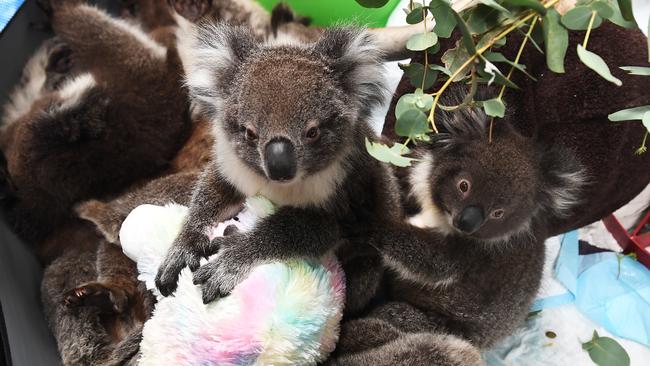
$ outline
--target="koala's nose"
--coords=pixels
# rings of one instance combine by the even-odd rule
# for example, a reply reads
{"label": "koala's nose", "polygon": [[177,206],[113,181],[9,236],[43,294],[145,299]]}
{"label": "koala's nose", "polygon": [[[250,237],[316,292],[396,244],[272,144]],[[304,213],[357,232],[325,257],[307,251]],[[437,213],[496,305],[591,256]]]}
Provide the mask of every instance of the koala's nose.
{"label": "koala's nose", "polygon": [[463,209],[458,218],[456,223],[456,227],[460,230],[464,232],[469,234],[473,233],[480,228],[484,220],[484,215],[483,211],[480,207],[474,206],[468,206]]}
{"label": "koala's nose", "polygon": [[285,139],[273,139],[265,146],[265,161],[268,175],[271,180],[280,181],[291,180],[295,176],[297,168],[296,156],[294,147],[292,143]]}

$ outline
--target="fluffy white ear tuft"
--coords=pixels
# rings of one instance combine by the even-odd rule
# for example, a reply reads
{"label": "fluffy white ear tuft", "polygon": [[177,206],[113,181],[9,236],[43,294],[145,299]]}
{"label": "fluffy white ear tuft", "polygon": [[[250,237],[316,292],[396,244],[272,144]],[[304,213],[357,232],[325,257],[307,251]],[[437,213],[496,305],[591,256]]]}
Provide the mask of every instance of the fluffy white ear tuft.
{"label": "fluffy white ear tuft", "polygon": [[554,148],[550,148],[542,152],[543,156],[541,163],[541,171],[543,175],[542,186],[540,192],[542,199],[545,214],[547,214],[558,217],[564,217],[570,214],[574,207],[581,203],[582,190],[588,183],[588,178],[584,169],[575,158],[572,153],[563,149]]}
{"label": "fluffy white ear tuft", "polygon": [[384,97],[388,90],[385,84],[383,58],[383,54],[367,31],[363,29],[348,27],[334,27],[326,30],[318,42],[314,44],[314,50],[324,56],[344,89],[357,103],[361,114],[368,114],[370,110],[384,102]]}
{"label": "fluffy white ear tuft", "polygon": [[181,26],[182,30],[178,33],[178,45],[186,76],[186,83],[193,101],[198,104],[200,110],[209,116],[213,116],[219,112],[223,103],[223,99],[235,77],[237,68],[257,47],[255,37],[251,30],[245,27],[236,27],[224,25],[217,25],[208,22],[192,25],[185,21]]}

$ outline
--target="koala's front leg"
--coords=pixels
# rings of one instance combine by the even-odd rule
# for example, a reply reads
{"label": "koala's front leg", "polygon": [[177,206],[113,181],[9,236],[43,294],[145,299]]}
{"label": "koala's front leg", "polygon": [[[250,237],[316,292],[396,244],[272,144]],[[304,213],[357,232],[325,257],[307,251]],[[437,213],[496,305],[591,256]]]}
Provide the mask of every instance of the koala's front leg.
{"label": "koala's front leg", "polygon": [[294,258],[318,258],[334,248],[340,238],[339,227],[336,219],[321,210],[300,209],[289,207],[284,207],[272,215],[264,219],[251,231],[228,236],[215,238],[210,245],[214,250],[218,249],[217,256],[194,273],[194,283],[203,285],[203,300],[206,304],[218,297],[224,296],[230,293],[234,287],[246,277],[254,266],[261,263]]}
{"label": "koala's front leg", "polygon": [[386,223],[379,225],[375,225],[371,233],[370,244],[376,248],[381,254],[384,262],[387,266],[396,271],[405,278],[420,282],[425,279],[429,283],[434,283],[438,281],[446,281],[453,279],[454,275],[462,271],[462,264],[452,256],[453,245],[446,236],[434,230],[419,228],[406,223]]}
{"label": "koala's front leg", "polygon": [[180,233],[172,245],[156,276],[156,285],[163,296],[168,296],[176,290],[178,277],[182,269],[188,266],[194,271],[199,267],[200,258],[210,255],[210,243],[205,230],[209,225],[228,219],[239,211],[245,198],[236,189],[222,178],[213,164],[208,166],[202,175],[193,196],[189,211],[188,217]]}

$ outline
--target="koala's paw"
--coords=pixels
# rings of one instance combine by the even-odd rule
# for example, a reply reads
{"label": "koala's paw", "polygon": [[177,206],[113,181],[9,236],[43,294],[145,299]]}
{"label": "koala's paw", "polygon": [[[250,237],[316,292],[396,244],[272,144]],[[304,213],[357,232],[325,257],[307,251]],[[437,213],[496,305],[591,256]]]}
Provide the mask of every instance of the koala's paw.
{"label": "koala's paw", "polygon": [[70,308],[85,307],[97,307],[102,313],[122,313],[126,308],[128,304],[128,296],[125,291],[117,288],[113,288],[98,282],[91,282],[67,291],[63,295],[64,302],[65,306]]}
{"label": "koala's paw", "polygon": [[203,16],[208,13],[211,7],[211,2],[208,0],[168,0],[170,5],[178,14],[191,21],[194,22],[198,20]]}
{"label": "koala's paw", "polygon": [[[199,268],[202,255],[193,244],[192,246],[184,245],[179,242],[175,242],[172,246],[165,259],[159,269],[155,280],[156,286],[163,296],[169,296],[176,290],[177,286],[178,277],[180,273],[185,267],[189,267],[192,272]],[[209,241],[205,237],[205,242]]]}
{"label": "koala's paw", "polygon": [[218,245],[220,249],[217,255],[208,263],[199,268],[194,274],[193,283],[202,286],[203,302],[206,304],[220,297],[227,296],[241,281],[247,277],[256,262],[254,256],[248,254],[243,245],[245,241],[243,236],[235,234],[228,237],[221,237],[213,240],[213,245]]}

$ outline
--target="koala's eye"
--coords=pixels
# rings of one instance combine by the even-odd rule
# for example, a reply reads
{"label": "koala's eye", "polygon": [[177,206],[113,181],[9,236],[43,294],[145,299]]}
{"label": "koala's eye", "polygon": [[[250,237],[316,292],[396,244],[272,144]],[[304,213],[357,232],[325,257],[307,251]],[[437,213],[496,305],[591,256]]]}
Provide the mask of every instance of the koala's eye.
{"label": "koala's eye", "polygon": [[247,141],[251,141],[252,142],[256,141],[258,137],[255,131],[251,128],[247,127],[243,127],[244,131],[244,136]]}
{"label": "koala's eye", "polygon": [[319,138],[320,134],[320,129],[317,127],[311,127],[306,131],[305,136],[308,142],[313,142],[315,141]]}
{"label": "koala's eye", "polygon": [[504,216],[504,212],[505,213],[503,209],[495,209],[490,213],[490,217],[493,219],[500,219]]}
{"label": "koala's eye", "polygon": [[461,179],[458,183],[457,185],[458,189],[461,193],[466,194],[470,191],[471,187],[471,185],[469,181],[465,179]]}

